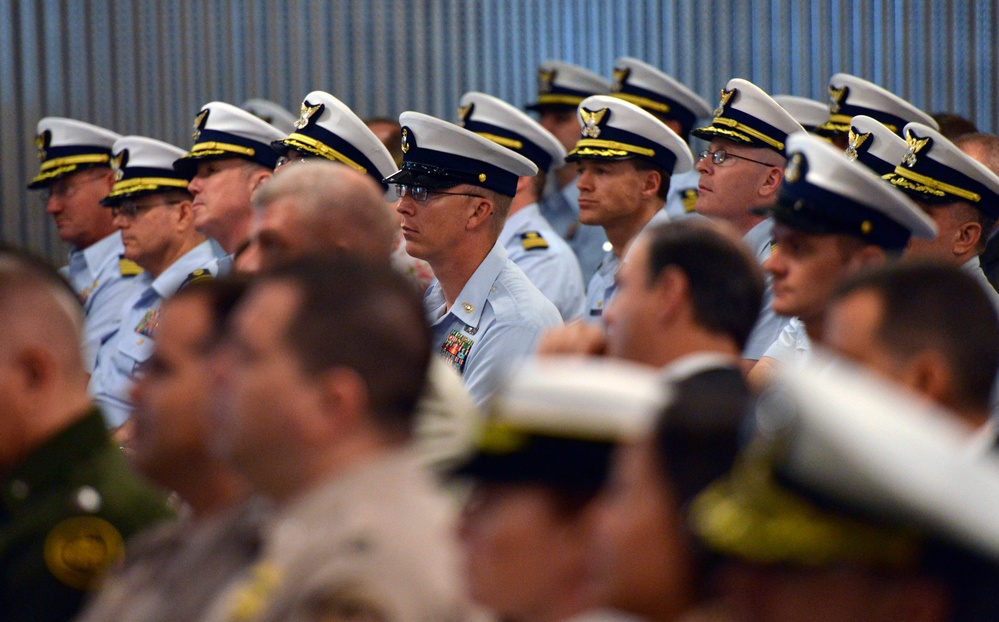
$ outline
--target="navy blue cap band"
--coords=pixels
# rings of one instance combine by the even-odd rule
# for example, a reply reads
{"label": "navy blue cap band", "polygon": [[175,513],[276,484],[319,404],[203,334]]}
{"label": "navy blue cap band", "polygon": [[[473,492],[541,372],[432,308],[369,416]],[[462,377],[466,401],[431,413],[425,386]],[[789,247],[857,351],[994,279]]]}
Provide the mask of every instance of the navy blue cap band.
{"label": "navy blue cap band", "polygon": [[855,237],[888,250],[903,250],[912,235],[910,231],[881,212],[851,199],[808,183],[782,184],[778,197],[777,205],[770,209],[775,221],[805,232],[823,234],[840,234]]}

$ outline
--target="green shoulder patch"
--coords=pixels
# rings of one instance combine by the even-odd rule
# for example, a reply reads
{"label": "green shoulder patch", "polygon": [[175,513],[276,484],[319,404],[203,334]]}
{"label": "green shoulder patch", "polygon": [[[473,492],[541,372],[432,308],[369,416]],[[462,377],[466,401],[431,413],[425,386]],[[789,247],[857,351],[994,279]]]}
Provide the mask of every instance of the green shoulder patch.
{"label": "green shoulder patch", "polygon": [[143,270],[137,263],[122,256],[119,257],[119,268],[121,276],[126,277],[131,277],[140,274]]}
{"label": "green shoulder patch", "polygon": [[539,250],[549,248],[549,244],[538,231],[528,231],[520,235],[521,243],[525,250]]}
{"label": "green shoulder patch", "polygon": [[210,281],[214,278],[209,270],[205,269],[199,269],[192,272],[187,276],[178,289],[179,290],[183,289],[188,286],[197,283]]}

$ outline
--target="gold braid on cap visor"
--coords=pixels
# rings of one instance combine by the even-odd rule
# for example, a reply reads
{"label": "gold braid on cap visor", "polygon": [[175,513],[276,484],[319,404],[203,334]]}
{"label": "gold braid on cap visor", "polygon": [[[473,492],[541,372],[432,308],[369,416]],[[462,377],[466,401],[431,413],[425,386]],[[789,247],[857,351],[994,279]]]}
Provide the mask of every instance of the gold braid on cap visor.
{"label": "gold braid on cap visor", "polygon": [[703,490],[692,503],[688,519],[693,533],[710,549],[720,554],[758,563],[820,567],[846,562],[881,568],[905,568],[915,564],[922,549],[922,540],[915,532],[866,523],[834,514],[818,507],[780,487],[773,479],[771,463],[761,451],[753,452],[751,447],[749,455],[743,456],[730,473]]}

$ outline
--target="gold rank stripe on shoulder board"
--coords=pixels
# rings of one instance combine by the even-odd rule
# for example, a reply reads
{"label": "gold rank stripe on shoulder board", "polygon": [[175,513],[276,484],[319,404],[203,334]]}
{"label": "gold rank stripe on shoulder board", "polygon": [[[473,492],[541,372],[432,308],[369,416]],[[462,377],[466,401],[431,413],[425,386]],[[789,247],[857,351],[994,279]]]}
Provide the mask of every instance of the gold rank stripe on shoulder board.
{"label": "gold rank stripe on shoulder board", "polygon": [[209,270],[205,269],[199,269],[192,272],[187,276],[178,289],[182,289],[193,284],[207,282],[212,280],[213,276]]}
{"label": "gold rank stripe on shoulder board", "polygon": [[524,249],[528,251],[533,250],[540,250],[549,248],[549,244],[538,231],[530,231],[520,234],[521,243]]}
{"label": "gold rank stripe on shoulder board", "polygon": [[681,202],[685,213],[694,213],[696,204],[698,197],[698,190],[695,188],[690,188],[682,191]]}
{"label": "gold rank stripe on shoulder board", "polygon": [[119,270],[122,277],[131,277],[140,274],[143,270],[137,263],[122,256],[119,260]]}

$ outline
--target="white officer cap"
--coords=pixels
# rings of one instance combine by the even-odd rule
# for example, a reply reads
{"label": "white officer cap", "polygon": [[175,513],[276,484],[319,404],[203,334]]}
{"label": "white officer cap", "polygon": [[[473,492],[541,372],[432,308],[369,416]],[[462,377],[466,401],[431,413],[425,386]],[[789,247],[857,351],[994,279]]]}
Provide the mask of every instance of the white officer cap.
{"label": "white officer cap", "polygon": [[[692,521],[699,536],[714,550],[764,562],[795,562],[815,566],[847,562],[897,567],[917,558],[924,535],[942,536],[964,546],[999,559],[999,456],[974,449],[974,431],[950,413],[857,367],[817,355],[811,362],[781,369],[771,392],[760,399],[754,427],[754,441],[743,453],[743,472],[706,490],[693,505]],[[753,482],[744,468],[755,461],[757,468]],[[793,486],[797,494],[776,483],[774,476]]]}
{"label": "white officer cap", "polygon": [[765,210],[777,221],[796,229],[812,233],[850,235],[889,250],[902,250],[912,236],[929,239],[936,238],[937,229],[933,221],[905,195],[886,184],[868,169],[851,163],[843,153],[823,139],[802,131],[787,138],[788,161],[776,205]]}
{"label": "white officer cap", "polygon": [[38,123],[35,141],[40,162],[40,171],[28,185],[28,189],[40,189],[65,176],[85,168],[110,166],[111,148],[120,135],[100,127],[76,120],[59,117],[44,117]]}
{"label": "white officer cap", "polygon": [[668,391],[653,368],[611,359],[572,357],[551,357],[539,359],[514,370],[504,381],[488,407],[488,416],[478,439],[475,452],[468,462],[458,467],[455,474],[493,482],[540,482],[560,488],[592,490],[598,489],[606,477],[612,450],[619,443],[638,440],[651,432],[657,417],[668,401]]}
{"label": "white officer cap", "polygon": [[190,179],[195,175],[199,159],[243,158],[270,168],[275,168],[278,155],[270,146],[271,142],[284,138],[282,132],[249,112],[228,103],[215,101],[205,105],[194,119],[193,145],[189,153],[175,161],[174,167]]}
{"label": "white officer cap", "polygon": [[999,218],[999,176],[965,153],[933,128],[919,123],[911,123],[905,126],[906,151],[892,173],[888,174],[885,179],[918,201],[930,204],[943,204],[961,201],[968,203],[991,218]]}
{"label": "white officer cap", "polygon": [[240,107],[275,127],[279,130],[286,134],[293,132],[296,118],[292,113],[280,105],[272,101],[259,98],[252,98],[243,102]]}
{"label": "white officer cap", "polygon": [[657,118],[635,105],[616,97],[599,95],[587,98],[579,106],[577,113],[583,135],[566,157],[566,161],[589,159],[617,160],[639,158],[648,160],[672,174],[680,174],[693,169],[693,160],[686,142]]}
{"label": "white officer cap", "polygon": [[126,136],[117,140],[113,146],[112,168],[115,172],[116,181],[110,193],[100,202],[109,208],[118,205],[123,199],[170,190],[187,190],[188,179],[173,168],[173,163],[185,154],[184,150],[164,142],[141,136]]}
{"label": "white officer cap", "polygon": [[580,66],[560,61],[549,60],[541,64],[537,71],[539,97],[536,102],[525,106],[530,110],[540,111],[547,108],[575,108],[586,98],[592,95],[608,93],[610,86],[605,79],[593,72]]}
{"label": "white officer cap", "polygon": [[460,99],[458,125],[464,128],[523,155],[534,163],[540,171],[546,172],[553,167],[561,167],[564,163],[566,151],[556,137],[526,114],[513,106],[495,97],[479,92],[467,92]]}
{"label": "white officer cap", "polygon": [[858,115],[865,115],[876,119],[901,137],[903,127],[910,122],[919,122],[938,130],[938,125],[931,117],[900,97],[877,85],[850,74],[840,73],[832,76],[828,85],[829,101],[829,113],[827,121],[816,129],[817,134],[828,136],[845,134],[849,132],[851,118]]}
{"label": "white officer cap", "polygon": [[774,95],[773,99],[793,117],[806,131],[813,132],[816,127],[824,123],[828,118],[829,112],[827,104],[808,98],[789,95]]}
{"label": "white officer cap", "polygon": [[422,113],[408,111],[401,114],[399,120],[401,126],[403,158],[402,168],[385,179],[385,183],[421,186],[432,190],[452,187],[462,184],[479,186],[510,197],[515,195],[519,177],[537,175],[538,169],[535,164],[523,156],[461,127]]}
{"label": "white officer cap", "polygon": [[896,166],[901,160],[906,150],[906,142],[880,122],[873,118],[865,115],[859,115],[850,120],[851,127],[848,146],[844,152],[848,159],[858,160],[880,176],[886,175],[893,172]]}
{"label": "white officer cap", "polygon": [[698,119],[707,117],[711,110],[710,105],[689,88],[650,64],[631,57],[620,57],[615,62],[613,73],[614,80],[611,90],[611,95],[623,99],[644,109],[661,119],[676,120],[682,127],[682,134],[687,134]]}
{"label": "white officer cap", "polygon": [[387,148],[351,109],[331,94],[321,91],[313,91],[306,96],[302,103],[300,117],[294,121],[294,128],[288,137],[272,143],[272,147],[280,153],[285,154],[292,149],[301,153],[341,163],[370,176],[387,190],[387,185],[383,180],[396,171],[396,165]]}
{"label": "white officer cap", "polygon": [[783,155],[786,141],[788,135],[803,130],[802,126],[782,107],[765,92],[757,86],[746,80],[736,78],[729,81],[721,93],[720,101],[714,112],[714,118],[711,125],[693,130],[691,134],[709,141],[715,138],[721,138],[759,148],[769,148]]}

